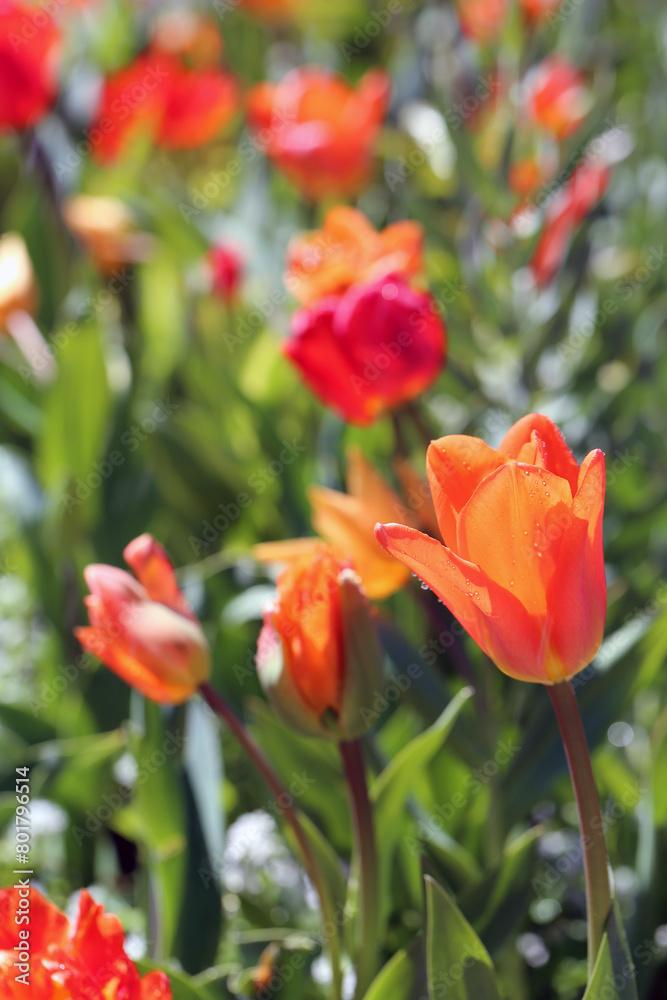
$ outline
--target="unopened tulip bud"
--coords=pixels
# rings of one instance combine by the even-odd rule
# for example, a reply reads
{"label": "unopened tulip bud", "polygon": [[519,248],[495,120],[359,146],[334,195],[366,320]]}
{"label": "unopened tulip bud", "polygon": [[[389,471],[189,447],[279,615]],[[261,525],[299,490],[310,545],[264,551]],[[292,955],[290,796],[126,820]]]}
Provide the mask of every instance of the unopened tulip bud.
{"label": "unopened tulip bud", "polygon": [[92,594],[84,600],[89,611],[90,627],[76,629],[75,633],[82,645],[100,659],[130,685],[150,699],[162,704],[178,704],[187,700],[210,675],[210,652],[203,630],[179,589],[172,565],[162,547],[149,535],[142,535],[125,549],[125,557],[136,573],[138,580],[120,568],[103,565],[89,565],[83,573]]}
{"label": "unopened tulip bud", "polygon": [[358,578],[349,565],[337,558],[329,547],[322,545],[290,566],[279,578],[277,600],[265,610],[265,621],[257,650],[257,670],[264,690],[277,711],[289,725],[305,734],[339,740],[350,740],[362,734],[367,727],[365,708],[369,707],[382,684],[383,658],[370,605]]}

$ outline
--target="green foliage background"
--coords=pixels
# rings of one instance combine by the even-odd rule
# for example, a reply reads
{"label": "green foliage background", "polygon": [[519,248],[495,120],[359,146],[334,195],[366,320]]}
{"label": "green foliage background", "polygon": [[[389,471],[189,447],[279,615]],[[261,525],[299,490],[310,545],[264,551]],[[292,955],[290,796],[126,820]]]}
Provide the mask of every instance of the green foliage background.
{"label": "green foliage background", "polygon": [[[288,237],[321,219],[261,157],[243,153],[243,123],[205,150],[172,156],[145,147],[117,167],[102,170],[75,148],[85,135],[51,117],[36,132],[32,158],[17,137],[0,136],[0,229],[21,231],[29,246],[41,290],[38,324],[54,345],[59,377],[48,389],[20,376],[7,351],[0,369],[0,881],[13,881],[14,768],[30,765],[34,811],[33,864],[48,895],[61,904],[80,886],[94,885],[153,962],[177,961],[174,991],[182,1000],[254,995],[249,973],[266,944],[278,942],[281,999],[327,995],[308,972],[320,954],[317,910],[282,840],[280,817],[246,759],[197,702],[168,712],[146,703],[78,647],[71,630],[84,621],[82,569],[91,561],[121,565],[126,542],[148,530],[166,545],[214,649],[214,682],[244,715],[307,815],[347,864],[352,846],[346,795],[335,748],[288,733],[263,703],[252,663],[261,610],[273,581],[249,556],[252,543],[311,533],[305,489],[311,482],[342,486],[345,446],[356,441],[388,478],[395,441],[388,418],[365,430],[345,427],[313,399],[278,352],[294,305],[281,282]],[[653,1000],[665,995],[667,940],[665,876],[667,729],[666,691],[667,389],[664,226],[667,203],[667,14],[658,0],[567,0],[568,15],[528,37],[513,15],[494,54],[463,49],[450,5],[404,1],[381,33],[369,34],[373,8],[360,1],[322,3],[308,24],[271,29],[235,9],[209,10],[221,28],[229,63],[246,85],[293,61],[321,61],[356,79],[368,66],[384,64],[394,77],[394,106],[380,145],[377,175],[358,203],[378,227],[400,218],[416,218],[426,230],[428,279],[448,319],[449,367],[419,404],[433,434],[474,433],[495,444],[515,418],[536,409],[557,420],[579,460],[595,446],[608,454],[605,550],[610,582],[606,645],[578,690],[601,794],[618,900],[638,974],[638,996]],[[576,818],[563,753],[545,691],[504,678],[465,637],[478,693],[464,703],[448,737],[434,723],[462,685],[451,644],[451,620],[415,583],[383,606],[387,652],[397,676],[416,663],[420,669],[399,700],[388,693],[366,747],[376,773],[399,756],[405,776],[382,803],[385,961],[395,956],[370,997],[419,997],[425,872],[448,891],[430,888],[428,901],[459,950],[478,933],[495,965],[502,994],[515,1000],[575,1000],[585,985],[583,881],[576,845]],[[474,82],[487,80],[497,56],[515,75],[554,49],[568,55],[590,75],[596,103],[583,129],[568,141],[565,160],[575,161],[586,141],[616,128],[625,149],[603,203],[581,228],[557,282],[538,295],[521,278],[532,242],[507,239],[503,223],[514,205],[506,180],[514,126],[510,120],[495,166],[482,165],[478,138],[463,124],[454,128],[458,67]],[[124,272],[120,289],[112,290],[62,226],[57,199],[72,190],[120,195],[156,240],[152,259]],[[145,16],[130,4],[107,0],[70,31],[68,68],[107,70],[127,62],[145,39]],[[231,310],[203,289],[201,259],[212,237],[237,240],[248,264],[241,305]],[[451,127],[436,145],[410,136],[405,107],[415,101],[427,103]],[[66,84],[72,102],[85,97],[73,71]],[[225,831],[242,817],[244,836],[225,844]],[[423,447],[411,440],[415,466],[423,471]],[[113,451],[123,459],[105,474]],[[206,528],[222,513],[223,530]],[[290,444],[294,460],[278,459]]]}

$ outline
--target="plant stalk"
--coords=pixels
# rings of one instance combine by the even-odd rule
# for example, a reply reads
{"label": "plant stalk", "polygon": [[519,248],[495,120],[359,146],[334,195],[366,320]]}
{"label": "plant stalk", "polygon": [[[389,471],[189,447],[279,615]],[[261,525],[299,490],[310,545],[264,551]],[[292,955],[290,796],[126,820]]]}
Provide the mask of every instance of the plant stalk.
{"label": "plant stalk", "polygon": [[588,934],[588,966],[589,978],[593,970],[612,903],[610,880],[602,814],[588,746],[572,683],[568,681],[552,685],[547,688],[555,711],[564,746],[575,796],[581,835],[585,881]]}
{"label": "plant stalk", "polygon": [[340,750],[349,793],[354,829],[356,854],[359,871],[359,916],[356,933],[356,953],[355,957],[356,985],[355,996],[356,1000],[364,996],[377,971],[377,956],[379,945],[379,885],[378,862],[372,808],[369,798],[361,742],[357,740],[340,742]]}
{"label": "plant stalk", "polygon": [[[207,682],[199,687],[200,693],[211,709],[223,720],[245,751],[274,797],[281,804],[281,811],[292,830],[298,843],[308,875],[319,896],[324,926],[336,928],[335,915],[329,903],[329,897],[323,884],[313,850],[292,804],[292,799],[277,773],[259,745],[225,699]],[[337,933],[335,929],[331,934],[324,934],[323,940],[330,953],[334,996],[335,1000],[340,1000],[342,993],[341,957]]]}

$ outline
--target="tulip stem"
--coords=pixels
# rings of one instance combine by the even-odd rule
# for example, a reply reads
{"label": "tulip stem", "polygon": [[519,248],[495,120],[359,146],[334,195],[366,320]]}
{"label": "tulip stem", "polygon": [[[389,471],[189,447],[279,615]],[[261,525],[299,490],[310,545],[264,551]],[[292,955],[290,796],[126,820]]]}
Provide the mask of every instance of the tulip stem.
{"label": "tulip stem", "polygon": [[[337,927],[335,920],[336,915],[330,903],[311,844],[292,804],[293,799],[261,748],[229,704],[209,683],[200,684],[199,692],[212,710],[222,719],[241,745],[276,800],[280,803],[281,811],[292,830],[300,848],[307,873],[318,894],[325,927]],[[334,999],[340,1000],[342,993],[341,957],[338,936],[335,930],[322,936],[328,946],[331,958]]]}
{"label": "tulip stem", "polygon": [[359,869],[359,917],[357,925],[355,967],[357,980],[354,998],[360,998],[364,996],[377,970],[377,960],[379,929],[379,891],[378,862],[372,809],[368,793],[361,742],[357,740],[340,742],[340,750],[349,793],[354,827],[356,856]]}
{"label": "tulip stem", "polygon": [[588,969],[590,978],[597,956],[612,903],[607,853],[599,798],[592,767],[590,754],[574,690],[570,682],[563,682],[547,687],[555,711],[565,750],[577,807],[583,851],[583,859],[585,879],[588,933]]}

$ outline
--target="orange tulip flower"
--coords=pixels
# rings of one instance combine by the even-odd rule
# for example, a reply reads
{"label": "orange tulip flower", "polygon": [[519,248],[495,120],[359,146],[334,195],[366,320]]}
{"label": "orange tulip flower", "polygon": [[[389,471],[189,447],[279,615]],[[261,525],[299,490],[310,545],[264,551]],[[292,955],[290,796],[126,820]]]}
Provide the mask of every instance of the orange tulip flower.
{"label": "orange tulip flower", "polygon": [[381,686],[382,656],[368,600],[349,564],[339,559],[330,547],[321,544],[293,564],[279,577],[276,601],[266,607],[263,629],[258,643],[257,666],[260,682],[277,711],[290,725],[307,734],[346,740],[354,738],[368,727],[362,709],[370,707],[374,695]]}
{"label": "orange tulip flower", "polygon": [[531,122],[540,126],[554,135],[559,140],[564,139],[576,131],[584,120],[591,106],[591,96],[585,85],[583,75],[566,59],[556,54],[544,60],[529,73],[523,85],[523,106]]}
{"label": "orange tulip flower", "polygon": [[93,1000],[171,1000],[172,994],[168,978],[163,972],[151,972],[142,978],[125,951],[123,928],[118,918],[96,903],[85,889],[81,892],[76,922],[72,927],[66,915],[34,889],[30,888],[29,924],[18,923],[17,918],[26,913],[20,888],[0,888],[0,1000],[66,1000],[70,998]]}
{"label": "orange tulip flower", "polygon": [[131,686],[159,704],[179,704],[190,698],[210,674],[210,655],[208,645],[200,624],[179,589],[172,564],[163,548],[149,534],[143,534],[124,549],[125,560],[135,573],[135,578],[120,568],[104,565],[89,565],[83,573],[92,594],[85,599],[92,626],[74,629],[82,646],[94,654]]}
{"label": "orange tulip flower", "polygon": [[249,92],[247,106],[249,126],[265,153],[306,198],[316,201],[328,196],[346,196],[357,193],[367,182],[372,168],[372,148],[387,109],[390,87],[389,77],[383,70],[369,70],[354,89],[342,77],[322,67],[311,66],[292,70],[278,83],[260,83]]}
{"label": "orange tulip flower", "polygon": [[351,560],[368,596],[373,599],[384,599],[404,586],[409,577],[409,570],[386,553],[377,542],[373,530],[378,518],[387,520],[406,515],[407,507],[357,448],[348,450],[347,479],[347,493],[313,485],[308,491],[312,512],[312,523],[320,538],[308,538],[261,544],[253,547],[253,555],[261,562],[293,562],[320,547],[322,538],[329,543],[339,558]]}
{"label": "orange tulip flower", "polygon": [[298,234],[289,244],[287,254],[285,284],[299,302],[308,305],[327,295],[340,294],[356,282],[392,274],[408,279],[421,271],[424,235],[422,226],[418,223],[407,220],[394,223],[381,232],[377,231],[362,212],[349,206],[337,206],[326,213],[322,228],[313,232]]}
{"label": "orange tulip flower", "polygon": [[588,454],[580,468],[555,425],[544,415],[532,414],[515,423],[495,451],[479,439],[462,435],[446,436],[430,444],[427,455],[428,476],[444,545],[400,523],[376,526],[379,542],[414,572],[437,594],[480,646],[504,673],[521,680],[551,684],[571,678],[592,660],[602,641],[606,606],[606,592],[602,540],[602,521],[605,479],[604,455],[599,449]]}

